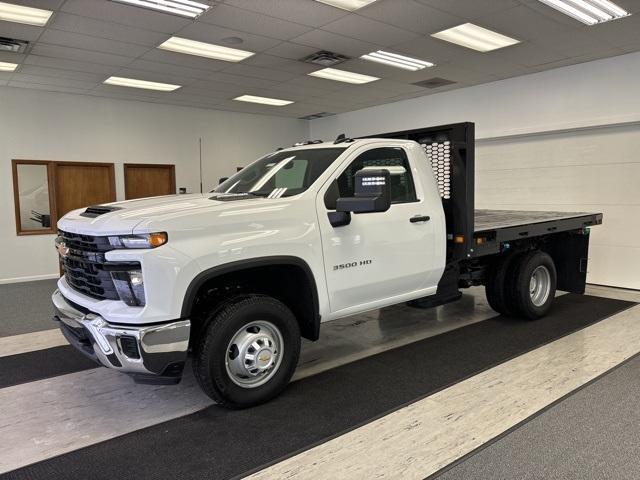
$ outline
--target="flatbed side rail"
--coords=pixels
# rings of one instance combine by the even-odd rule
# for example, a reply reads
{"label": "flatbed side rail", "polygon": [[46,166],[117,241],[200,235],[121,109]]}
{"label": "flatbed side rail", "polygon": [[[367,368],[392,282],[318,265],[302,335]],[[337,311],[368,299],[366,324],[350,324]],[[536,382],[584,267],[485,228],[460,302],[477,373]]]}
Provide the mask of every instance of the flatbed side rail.
{"label": "flatbed side rail", "polygon": [[588,227],[602,224],[603,213],[595,213],[555,220],[529,223],[509,227],[481,230],[474,233],[474,244],[472,258],[499,253],[509,248],[510,244],[515,242],[559,233],[575,231],[585,231]]}

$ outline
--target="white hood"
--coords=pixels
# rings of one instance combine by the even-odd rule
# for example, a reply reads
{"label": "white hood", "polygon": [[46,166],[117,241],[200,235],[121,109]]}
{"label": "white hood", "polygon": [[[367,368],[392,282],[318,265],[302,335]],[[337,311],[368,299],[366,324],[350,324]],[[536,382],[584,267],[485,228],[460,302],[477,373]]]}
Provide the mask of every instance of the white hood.
{"label": "white hood", "polygon": [[[218,208],[227,202],[210,199],[212,193],[205,194],[173,195],[158,197],[154,197],[104,204],[100,206],[114,207],[114,210],[94,217],[82,215],[86,207],[69,212],[58,221],[58,228],[67,232],[76,233],[108,235],[132,233],[135,227],[143,221],[157,219],[162,216],[179,213],[189,214],[198,211],[207,211]],[[239,203],[252,202],[257,199],[244,199],[230,203]]]}

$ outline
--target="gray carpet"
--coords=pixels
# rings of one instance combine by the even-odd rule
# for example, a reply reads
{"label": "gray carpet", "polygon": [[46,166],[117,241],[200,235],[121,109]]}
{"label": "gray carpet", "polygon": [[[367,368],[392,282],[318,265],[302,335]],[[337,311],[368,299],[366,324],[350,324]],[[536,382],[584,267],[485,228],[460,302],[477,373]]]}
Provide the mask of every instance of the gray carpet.
{"label": "gray carpet", "polygon": [[52,293],[56,287],[56,279],[7,284],[0,285],[0,337],[10,336],[55,328],[55,324],[51,320],[53,312],[50,299]]}
{"label": "gray carpet", "polygon": [[574,394],[519,428],[437,477],[438,480],[480,479],[513,479],[526,480],[537,479],[582,480],[596,479],[637,480],[640,476],[640,409],[637,402],[640,397],[640,357],[636,357],[592,384]]}

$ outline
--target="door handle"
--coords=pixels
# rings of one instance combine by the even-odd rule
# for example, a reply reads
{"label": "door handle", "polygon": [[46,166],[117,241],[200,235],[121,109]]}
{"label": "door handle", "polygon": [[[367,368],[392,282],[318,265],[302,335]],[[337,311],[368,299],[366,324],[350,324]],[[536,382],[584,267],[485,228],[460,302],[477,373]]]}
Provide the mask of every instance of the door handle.
{"label": "door handle", "polygon": [[412,223],[425,222],[430,220],[430,217],[425,215],[417,215],[410,218],[410,222]]}

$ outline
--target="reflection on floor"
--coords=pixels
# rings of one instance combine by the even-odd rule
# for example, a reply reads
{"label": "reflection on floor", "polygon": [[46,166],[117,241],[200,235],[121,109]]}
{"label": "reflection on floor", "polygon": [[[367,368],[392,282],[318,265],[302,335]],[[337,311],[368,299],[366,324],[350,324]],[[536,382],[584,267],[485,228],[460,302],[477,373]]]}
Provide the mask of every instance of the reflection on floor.
{"label": "reflection on floor", "polygon": [[[173,418],[199,410],[212,403],[196,387],[189,367],[182,383],[176,387],[134,385],[128,377],[103,368],[99,368],[0,389],[0,435],[4,445],[0,461],[0,472],[6,471]],[[403,305],[391,307],[323,324],[319,343],[304,342],[300,366],[295,378],[300,378],[386,350],[490,318],[496,314],[488,307],[482,288],[473,288],[466,291],[459,302],[429,310],[414,309]],[[28,295],[30,285],[11,286],[12,292],[20,291],[20,298],[30,298],[31,304],[21,324],[19,307],[9,306],[12,322],[0,325],[0,357],[60,344],[60,337],[49,328],[54,325],[34,316],[50,312],[47,283],[38,281],[37,295]],[[640,301],[640,293],[589,286],[589,294]],[[432,471],[425,465],[419,464],[416,472]],[[0,284],[0,296],[10,297]]]}

